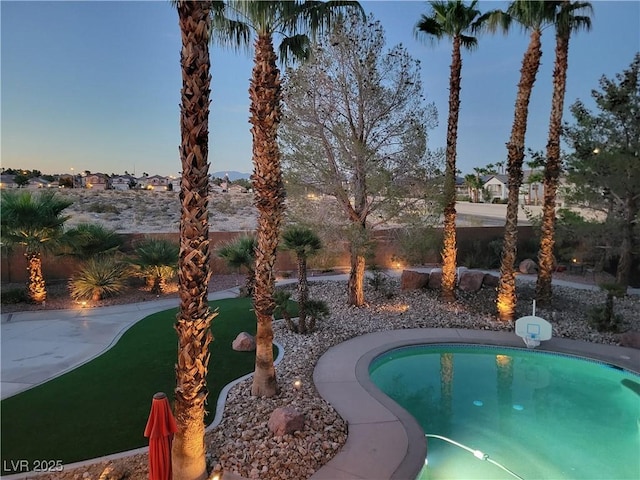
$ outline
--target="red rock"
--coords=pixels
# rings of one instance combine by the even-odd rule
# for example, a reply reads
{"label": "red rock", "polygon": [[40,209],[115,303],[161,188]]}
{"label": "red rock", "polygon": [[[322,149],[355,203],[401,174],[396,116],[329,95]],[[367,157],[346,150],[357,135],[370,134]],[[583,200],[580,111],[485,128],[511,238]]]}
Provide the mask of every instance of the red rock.
{"label": "red rock", "polygon": [[484,275],[483,282],[483,286],[491,288],[496,287],[499,285],[499,276],[494,275],[490,273],[488,273]]}
{"label": "red rock", "polygon": [[253,351],[256,349],[256,345],[255,340],[253,336],[246,332],[240,332],[234,340],[232,344],[232,349],[235,351]]}
{"label": "red rock", "polygon": [[403,270],[401,277],[401,290],[412,290],[425,288],[428,284],[429,280],[429,273],[418,272],[409,270]]}
{"label": "red rock", "polygon": [[433,289],[439,289],[441,288],[442,278],[442,271],[439,269],[433,269],[429,275],[428,288]]}
{"label": "red rock", "polygon": [[535,262],[533,260],[529,259],[524,259],[519,265],[519,271],[524,274],[535,274],[537,270],[537,266]]}
{"label": "red rock", "polygon": [[468,270],[461,273],[459,281],[459,289],[466,292],[475,292],[479,291],[482,287],[485,275],[483,272],[471,270]]}
{"label": "red rock", "polygon": [[304,415],[300,413],[295,409],[291,407],[281,407],[274,410],[271,415],[268,422],[268,427],[275,436],[281,436],[286,434],[290,434],[296,431],[302,430],[304,426]]}
{"label": "red rock", "polygon": [[623,346],[633,348],[640,349],[640,332],[634,331],[629,331],[622,334],[620,340],[620,345]]}

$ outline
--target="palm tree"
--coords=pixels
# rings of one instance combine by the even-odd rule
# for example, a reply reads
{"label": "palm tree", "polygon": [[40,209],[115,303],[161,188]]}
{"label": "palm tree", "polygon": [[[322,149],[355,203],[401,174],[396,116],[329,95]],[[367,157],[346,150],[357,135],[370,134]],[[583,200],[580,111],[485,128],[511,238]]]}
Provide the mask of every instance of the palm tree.
{"label": "palm tree", "polygon": [[527,125],[529,101],[540,63],[542,53],[541,46],[542,29],[553,24],[558,2],[539,0],[521,0],[512,2],[505,12],[499,10],[488,12],[485,16],[491,29],[501,28],[506,32],[514,21],[518,23],[524,31],[530,32],[530,41],[523,59],[515,106],[514,120],[507,148],[508,194],[504,238],[497,299],[497,308],[500,321],[514,321],[516,301],[514,264],[516,260],[517,236],[517,222],[519,193],[523,177],[523,162],[525,151],[524,145]]}
{"label": "palm tree", "polygon": [[304,33],[309,32],[312,36],[330,26],[336,7],[356,5],[356,2],[321,2],[297,0],[259,1],[230,0],[222,11],[213,17],[214,39],[225,46],[247,46],[255,34],[254,51],[254,66],[250,83],[250,122],[252,126],[254,171],[251,178],[258,215],[254,300],[257,322],[256,345],[256,364],[252,387],[252,396],[274,396],[278,390],[274,364],[272,344],[273,338],[272,317],[275,306],[273,295],[275,285],[274,266],[280,233],[280,226],[284,213],[285,190],[282,176],[279,147],[277,141],[277,131],[281,116],[281,83],[274,43],[274,35],[284,35],[279,48],[280,60],[285,61],[307,58],[309,50],[309,37]]}
{"label": "palm tree", "polygon": [[[572,32],[582,29],[589,30],[591,26],[591,20],[588,15],[593,11],[590,2],[571,2],[567,0],[560,5],[556,21],[556,40],[552,103],[547,148],[547,158],[544,173],[544,198],[540,245],[538,257],[539,268],[536,286],[536,298],[543,304],[550,304],[552,293],[552,278],[554,258],[553,253],[555,242],[555,202],[561,165],[560,154],[560,139],[568,63],[569,40]],[[585,15],[576,15],[580,11],[584,11]]]}
{"label": "palm tree", "polygon": [[17,245],[24,247],[24,254],[27,260],[29,276],[27,287],[29,299],[36,303],[44,303],[47,297],[46,285],[42,271],[42,254],[57,247],[62,236],[64,222],[70,217],[61,215],[64,210],[74,202],[57,197],[55,193],[47,191],[34,196],[29,191],[13,192],[3,191],[1,195],[1,220],[2,242],[9,247]]}
{"label": "palm tree", "polygon": [[160,294],[164,293],[167,281],[173,278],[178,268],[179,245],[164,239],[148,238],[136,246],[133,253],[133,257],[129,261],[133,269],[134,274],[145,279],[148,287],[152,293]]}
{"label": "palm tree", "polygon": [[219,247],[217,253],[218,257],[222,258],[229,267],[239,269],[244,267],[248,271],[245,285],[241,292],[241,296],[253,296],[255,276],[255,258],[256,240],[254,236],[241,236],[230,242],[226,243]]}
{"label": "palm tree", "polygon": [[482,183],[475,174],[467,174],[464,178],[466,185],[471,195],[471,200],[474,204],[479,202],[479,192],[482,188]]}
{"label": "palm tree", "polygon": [[282,248],[286,250],[291,250],[295,252],[297,260],[298,280],[298,333],[307,333],[306,316],[306,307],[308,299],[307,262],[308,257],[319,251],[322,247],[321,241],[317,234],[307,227],[296,225],[292,225],[283,232],[282,239],[283,241]]}
{"label": "palm tree", "polygon": [[449,111],[447,131],[446,162],[444,189],[444,220],[442,260],[443,258],[441,297],[445,302],[455,302],[456,268],[457,258],[456,233],[456,191],[455,186],[457,133],[460,104],[461,72],[462,65],[461,48],[474,49],[477,45],[477,39],[464,33],[479,29],[480,24],[476,22],[481,16],[480,11],[475,8],[478,0],[473,0],[470,5],[466,5],[460,0],[451,0],[447,1],[431,1],[432,16],[422,15],[421,19],[416,26],[416,34],[423,33],[439,40],[444,36],[451,37],[453,45],[449,85]]}
{"label": "palm tree", "polygon": [[204,436],[205,432],[204,416],[208,392],[206,382],[209,358],[209,345],[212,340],[210,325],[216,314],[210,311],[208,300],[208,285],[210,277],[210,263],[208,209],[209,196],[208,155],[208,125],[210,86],[210,65],[209,46],[212,9],[220,8],[220,2],[178,0],[176,4],[182,41],[181,60],[182,80],[180,114],[181,145],[179,149],[182,168],[180,197],[181,206],[180,241],[178,268],[180,304],[175,326],[178,339],[178,356],[176,364],[176,381],[174,409],[178,430],[174,437],[172,447],[172,472],[174,480],[201,480],[207,477]]}
{"label": "palm tree", "polygon": [[105,255],[114,254],[119,251],[123,243],[123,238],[113,230],[108,229],[100,224],[93,224],[83,223],[65,231],[64,236],[64,246],[61,252],[63,255],[67,255],[83,259],[88,259]]}

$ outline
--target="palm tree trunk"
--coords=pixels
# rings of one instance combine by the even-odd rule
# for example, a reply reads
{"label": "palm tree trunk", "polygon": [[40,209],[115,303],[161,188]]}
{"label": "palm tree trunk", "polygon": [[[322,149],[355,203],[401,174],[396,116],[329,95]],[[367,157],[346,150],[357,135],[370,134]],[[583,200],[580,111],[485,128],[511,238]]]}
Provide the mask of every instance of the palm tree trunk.
{"label": "palm tree trunk", "polygon": [[502,256],[500,271],[501,275],[498,288],[497,303],[498,316],[501,321],[514,321],[516,305],[515,273],[514,268],[517,256],[517,226],[519,191],[523,177],[523,172],[522,168],[525,150],[524,144],[526,133],[529,101],[540,63],[541,53],[541,33],[538,29],[531,33],[529,45],[524,57],[523,62],[515,107],[515,113],[510,140],[507,145],[508,151],[507,168],[509,177],[508,184],[509,189]]}
{"label": "palm tree trunk", "polygon": [[447,302],[455,302],[456,269],[457,261],[456,232],[456,194],[455,187],[456,165],[456,151],[458,119],[460,100],[461,69],[462,65],[460,51],[460,36],[456,35],[453,39],[453,48],[450,78],[449,113],[447,131],[446,164],[444,191],[445,206],[444,213],[443,244],[442,257],[443,261],[441,298]]}
{"label": "palm tree trunk", "polygon": [[560,156],[560,138],[562,117],[566,87],[566,80],[568,65],[568,58],[569,36],[557,34],[556,39],[556,54],[553,78],[553,91],[547,150],[547,159],[544,174],[544,200],[541,230],[541,238],[538,259],[539,267],[536,288],[536,298],[541,305],[549,305],[552,297],[552,279],[554,259],[553,251],[555,243],[555,216],[556,196],[561,163]]}
{"label": "palm tree trunk", "polygon": [[47,295],[46,286],[42,271],[42,262],[40,253],[31,251],[27,251],[25,254],[27,261],[29,277],[28,286],[28,295],[32,302],[37,303],[42,303],[46,301]]}
{"label": "palm tree trunk", "polygon": [[182,166],[182,187],[179,195],[181,204],[179,268],[178,272],[180,305],[175,326],[178,337],[178,356],[176,365],[175,416],[178,429],[172,444],[172,468],[174,480],[199,480],[207,477],[204,439],[205,427],[204,423],[205,405],[208,393],[206,380],[209,358],[209,345],[212,340],[210,325],[215,315],[210,311],[207,299],[210,268],[208,205],[208,127],[210,84],[210,62],[208,45],[210,22],[210,2],[192,2],[178,1],[177,6],[182,37],[181,61],[183,84],[181,92],[181,139],[180,154]]}
{"label": "palm tree trunk", "polygon": [[281,91],[279,74],[271,35],[258,35],[255,47],[255,60],[250,87],[251,111],[250,123],[252,124],[254,173],[252,179],[258,216],[254,296],[254,305],[257,317],[256,356],[255,372],[252,387],[252,395],[269,397],[275,395],[278,391],[274,364],[272,342],[273,338],[272,317],[275,306],[273,295],[275,287],[274,266],[280,231],[280,224],[283,216],[285,194],[280,163],[280,154],[277,141],[277,130],[281,115],[280,106]]}
{"label": "palm tree trunk", "polygon": [[306,316],[306,305],[308,298],[308,288],[306,258],[303,253],[298,253],[297,257],[298,277],[298,314],[299,318],[298,325],[298,331],[303,334],[307,333]]}

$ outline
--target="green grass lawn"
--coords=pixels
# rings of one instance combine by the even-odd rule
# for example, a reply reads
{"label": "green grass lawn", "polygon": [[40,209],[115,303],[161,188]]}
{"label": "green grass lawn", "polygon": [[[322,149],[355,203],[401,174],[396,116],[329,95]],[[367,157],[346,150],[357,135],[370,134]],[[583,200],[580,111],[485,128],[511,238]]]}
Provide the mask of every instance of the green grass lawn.
{"label": "green grass lawn", "polygon": [[[27,459],[32,466],[34,460],[62,460],[64,464],[145,446],[148,442],[143,433],[149,413],[154,392],[164,391],[172,399],[175,382],[174,367],[177,355],[177,337],[173,327],[178,309],[172,309],[151,315],[132,326],[121,338],[115,346],[96,359],[66,374],[37,387],[1,401],[1,453],[3,474],[12,460]],[[236,298],[211,302],[212,308],[218,308],[220,314],[213,320],[212,329],[214,340],[210,347],[211,356],[207,380],[209,395],[207,424],[213,420],[218,396],[222,388],[231,381],[254,370],[255,352],[234,352],[230,345],[239,332],[246,331],[255,335],[256,321],[250,298]]]}

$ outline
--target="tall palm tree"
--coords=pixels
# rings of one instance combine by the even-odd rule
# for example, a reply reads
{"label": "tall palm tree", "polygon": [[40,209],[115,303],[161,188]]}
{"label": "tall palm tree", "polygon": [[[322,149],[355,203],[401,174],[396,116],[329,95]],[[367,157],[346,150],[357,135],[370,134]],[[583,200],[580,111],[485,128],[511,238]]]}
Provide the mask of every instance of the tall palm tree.
{"label": "tall palm tree", "polygon": [[172,448],[172,463],[173,479],[200,480],[207,477],[204,436],[205,431],[204,416],[208,392],[206,382],[209,358],[209,345],[212,340],[210,325],[216,314],[211,312],[208,303],[208,285],[210,277],[210,262],[208,208],[209,195],[208,188],[208,124],[210,89],[210,59],[209,52],[211,9],[220,8],[220,2],[196,1],[176,1],[182,41],[181,57],[182,83],[180,111],[181,144],[179,149],[182,167],[181,188],[179,196],[181,204],[180,241],[178,268],[180,304],[175,326],[178,338],[178,356],[176,365],[175,414],[178,430],[174,437]]}
{"label": "tall palm tree", "polygon": [[[552,296],[553,251],[555,243],[555,205],[558,182],[561,167],[560,152],[560,139],[568,63],[569,44],[571,33],[583,29],[588,30],[592,27],[589,15],[592,11],[592,5],[588,2],[573,2],[566,0],[560,6],[556,21],[556,34],[555,63],[553,77],[553,90],[547,149],[547,156],[544,174],[544,198],[540,245],[538,258],[539,267],[536,288],[536,298],[542,304],[549,304]],[[586,15],[578,15],[582,11]]]}
{"label": "tall palm tree", "polygon": [[73,202],[56,196],[55,192],[47,191],[34,196],[28,191],[15,192],[3,191],[1,197],[1,230],[3,243],[9,247],[19,245],[23,247],[29,274],[27,286],[29,299],[36,303],[42,303],[46,301],[47,295],[46,285],[42,270],[42,254],[55,248],[63,235],[63,225],[69,216],[62,216],[63,210],[70,206]]}
{"label": "tall palm tree", "polygon": [[272,317],[275,306],[273,295],[275,284],[274,266],[280,233],[280,226],[284,212],[285,191],[282,176],[279,147],[277,141],[277,131],[281,116],[281,83],[274,43],[274,35],[283,35],[279,50],[280,58],[283,62],[307,58],[309,50],[309,37],[307,32],[312,36],[329,27],[337,7],[358,4],[354,2],[323,2],[298,0],[286,1],[229,0],[223,10],[213,18],[213,39],[222,44],[236,47],[247,46],[254,36],[254,66],[250,83],[250,122],[252,126],[254,171],[251,178],[258,215],[254,300],[257,322],[256,345],[256,363],[252,386],[252,396],[273,396],[278,392],[272,345],[273,338]]}
{"label": "tall palm tree", "polygon": [[309,256],[313,255],[323,247],[320,239],[316,233],[307,227],[296,225],[292,225],[283,232],[282,239],[283,241],[282,248],[288,250],[295,252],[297,260],[298,280],[298,333],[307,333],[306,316],[307,313],[306,308],[308,301],[307,260]]}
{"label": "tall palm tree", "polygon": [[430,16],[423,15],[416,26],[416,34],[426,34],[438,40],[445,36],[450,37],[453,43],[449,85],[449,110],[447,132],[445,180],[444,185],[444,220],[442,260],[443,258],[441,297],[445,302],[454,302],[455,296],[457,252],[456,239],[456,191],[455,187],[456,167],[456,153],[458,120],[460,105],[461,73],[462,63],[461,48],[474,49],[477,45],[477,38],[465,34],[478,29],[480,25],[477,21],[481,16],[480,11],[475,8],[478,0],[473,0],[470,5],[466,5],[460,0],[451,0],[447,1],[429,1],[432,11]]}
{"label": "tall palm tree", "polygon": [[530,41],[523,59],[515,106],[514,120],[507,148],[508,195],[503,248],[501,262],[497,301],[498,318],[506,322],[514,320],[516,303],[515,278],[515,267],[517,244],[517,224],[519,192],[523,177],[523,161],[525,153],[525,141],[529,102],[542,56],[541,39],[543,29],[553,24],[558,2],[539,0],[519,0],[510,3],[506,11],[497,10],[485,14],[490,29],[496,29],[500,27],[507,32],[513,22],[517,22],[523,30],[530,33]]}

